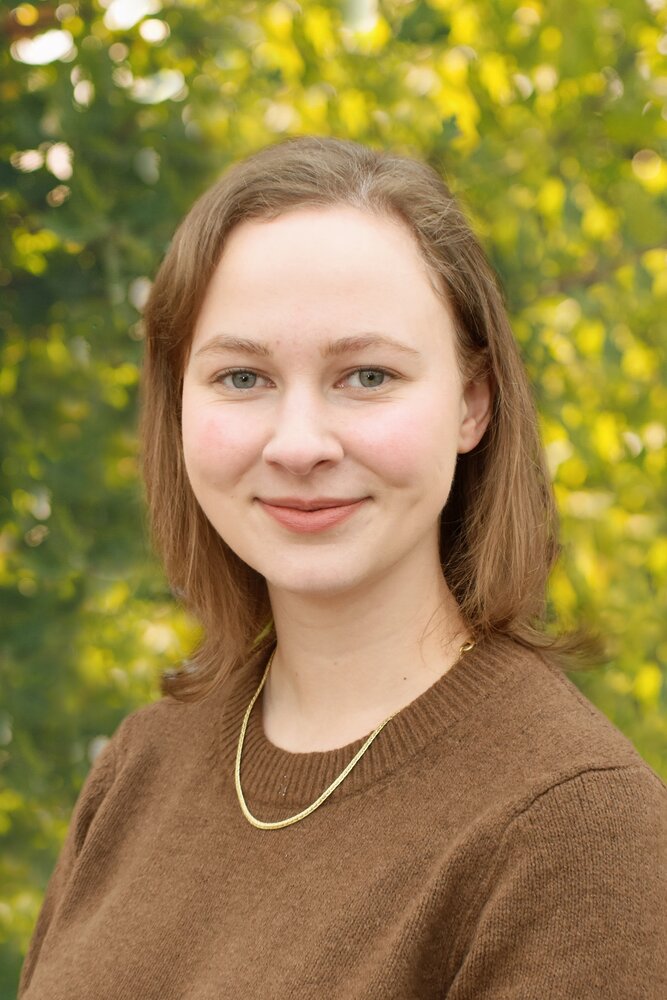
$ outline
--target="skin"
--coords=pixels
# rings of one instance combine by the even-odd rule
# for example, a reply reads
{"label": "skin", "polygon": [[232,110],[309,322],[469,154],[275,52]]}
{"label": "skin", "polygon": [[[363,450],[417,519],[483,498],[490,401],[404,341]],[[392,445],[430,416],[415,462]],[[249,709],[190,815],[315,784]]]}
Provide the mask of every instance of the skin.
{"label": "skin", "polygon": [[[366,735],[389,715],[410,703],[451,668],[468,633],[444,580],[439,560],[439,518],[450,491],[458,454],[471,450],[481,439],[491,415],[491,388],[485,379],[463,385],[454,354],[455,332],[450,312],[438,294],[412,235],[402,223],[351,207],[296,209],[271,221],[244,222],[231,232],[198,318],[184,375],[182,432],[185,461],[192,488],[207,517],[230,547],[267,580],[278,642],[276,653],[260,702],[265,734],[275,745],[292,752],[334,749]],[[316,534],[296,534],[271,519],[256,498],[288,497],[369,498],[348,521]],[[387,346],[367,347],[324,359],[321,352],[328,342],[372,332],[391,337],[417,353],[412,355]],[[264,342],[272,352],[270,357],[214,346],[221,334]],[[254,375],[223,375],[227,367],[240,368]]]}

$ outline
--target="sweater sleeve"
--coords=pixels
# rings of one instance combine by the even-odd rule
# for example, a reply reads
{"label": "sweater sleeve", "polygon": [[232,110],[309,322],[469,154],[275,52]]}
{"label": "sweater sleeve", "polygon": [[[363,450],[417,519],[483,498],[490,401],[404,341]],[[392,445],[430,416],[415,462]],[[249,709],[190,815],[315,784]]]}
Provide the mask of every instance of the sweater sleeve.
{"label": "sweater sleeve", "polygon": [[667,996],[667,789],[654,773],[640,765],[587,771],[549,788],[513,819],[498,847],[494,869],[461,963],[447,994],[447,1000],[564,1000],[600,1000],[659,1000]]}
{"label": "sweater sleeve", "polygon": [[76,802],[66,837],[47,887],[40,911],[22,968],[17,1000],[22,996],[27,989],[50,926],[60,906],[71,875],[86,838],[89,829],[114,779],[115,772],[116,736],[101,751],[90,770]]}

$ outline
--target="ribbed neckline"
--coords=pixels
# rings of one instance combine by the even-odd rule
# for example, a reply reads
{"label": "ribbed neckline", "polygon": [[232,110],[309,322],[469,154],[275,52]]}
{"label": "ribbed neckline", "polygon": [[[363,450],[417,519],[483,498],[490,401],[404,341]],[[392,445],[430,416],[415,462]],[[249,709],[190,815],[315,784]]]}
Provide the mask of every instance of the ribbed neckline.
{"label": "ribbed neckline", "polygon": [[[357,764],[333,794],[332,799],[356,793],[386,777],[461,720],[474,727],[474,708],[516,674],[528,652],[511,640],[501,637],[481,641],[430,687],[396,714],[376,738]],[[253,708],[245,736],[241,773],[243,790],[247,800],[271,806],[303,808],[316,799],[335,779],[363,745],[367,737],[363,737],[343,747],[327,751],[292,753],[273,745],[264,735],[260,697]],[[268,648],[253,657],[224,684],[224,705],[220,718],[220,756],[223,767],[233,776],[241,724],[250,701],[257,689],[272,650]]]}

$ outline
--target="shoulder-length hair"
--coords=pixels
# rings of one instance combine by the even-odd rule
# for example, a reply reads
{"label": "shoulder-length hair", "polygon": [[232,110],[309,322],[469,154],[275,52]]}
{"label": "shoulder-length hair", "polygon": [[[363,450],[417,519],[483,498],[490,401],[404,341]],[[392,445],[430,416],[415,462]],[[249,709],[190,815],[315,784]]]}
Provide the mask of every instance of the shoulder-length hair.
{"label": "shoulder-length hair", "polygon": [[489,375],[493,389],[493,414],[483,438],[472,451],[458,456],[452,488],[441,516],[440,557],[445,579],[474,638],[502,634],[545,654],[551,661],[575,670],[575,657],[586,662],[602,650],[599,638],[582,630],[557,636],[546,633],[546,586],[559,552],[557,510],[540,436],[535,403],[494,272],[450,190],[433,168],[411,158],[332,137],[297,137],[269,146],[230,168],[194,205],[181,223],[156,276],[144,314],[146,349],[142,377],[142,460],[152,534],[173,591],[203,627],[203,638],[186,668],[163,674],[162,692],[186,701],[202,697],[254,651],[276,640],[265,578],[240,559],[213,528],[193,495],[185,469],[181,435],[182,379],[196,322],[211,278],[232,229],[247,220],[268,220],[303,206],[348,206],[400,220],[413,235],[454,320],[458,361],[464,381]]}

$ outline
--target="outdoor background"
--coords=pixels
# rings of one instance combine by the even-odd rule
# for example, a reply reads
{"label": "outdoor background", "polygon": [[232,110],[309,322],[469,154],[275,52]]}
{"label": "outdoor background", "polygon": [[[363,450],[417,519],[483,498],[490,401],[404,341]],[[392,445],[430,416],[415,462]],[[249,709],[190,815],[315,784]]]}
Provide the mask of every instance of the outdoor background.
{"label": "outdoor background", "polygon": [[509,312],[533,384],[562,521],[563,557],[550,582],[551,625],[591,625],[609,636],[611,660],[607,667],[571,677],[632,741],[652,767],[667,780],[667,541],[665,499],[667,392],[664,378],[667,299],[667,5],[665,0],[523,0],[319,0],[164,0],[1,5],[0,232],[0,397],[3,451],[0,468],[0,781],[0,998],[14,998],[20,964],[79,789],[95,754],[128,711],[157,697],[159,672],[184,657],[197,633],[173,601],[148,543],[137,466],[137,388],[142,350],[141,312],[152,278],[176,225],[199,194],[234,160],[286,135],[308,133],[346,137],[420,156],[442,171],[461,200],[505,285]]}

